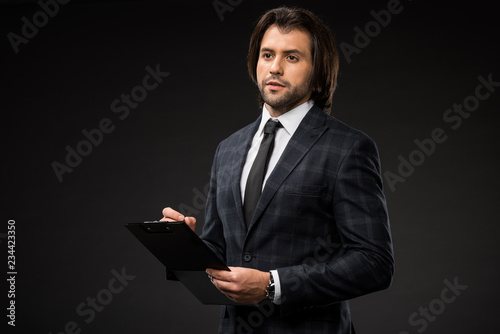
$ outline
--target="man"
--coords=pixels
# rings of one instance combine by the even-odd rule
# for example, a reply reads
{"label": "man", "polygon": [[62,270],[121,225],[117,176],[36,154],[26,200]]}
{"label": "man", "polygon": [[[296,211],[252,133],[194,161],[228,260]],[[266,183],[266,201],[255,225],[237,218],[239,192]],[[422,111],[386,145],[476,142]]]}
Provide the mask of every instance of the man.
{"label": "man", "polygon": [[[215,286],[232,300],[245,305],[222,307],[219,333],[353,333],[348,301],[352,298],[389,287],[392,280],[394,262],[387,210],[382,187],[378,154],[375,144],[368,136],[347,126],[329,115],[338,71],[338,55],[330,29],[312,13],[302,9],[281,7],[266,12],[256,26],[251,38],[248,59],[249,72],[260,91],[263,104],[261,116],[253,123],[238,131],[220,143],[213,164],[202,240],[230,265],[231,271],[207,269],[207,273]],[[186,217],[171,208],[164,208],[164,220],[184,220],[194,230],[196,222],[195,217]],[[259,160],[266,160],[260,181],[256,171]]]}

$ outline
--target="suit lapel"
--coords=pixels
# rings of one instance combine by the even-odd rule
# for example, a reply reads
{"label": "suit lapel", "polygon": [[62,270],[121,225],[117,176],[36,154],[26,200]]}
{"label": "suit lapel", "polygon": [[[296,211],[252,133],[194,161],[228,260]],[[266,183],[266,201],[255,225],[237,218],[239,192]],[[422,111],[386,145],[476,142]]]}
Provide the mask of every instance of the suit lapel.
{"label": "suit lapel", "polygon": [[245,163],[248,151],[250,147],[254,135],[257,130],[261,120],[261,115],[256,121],[248,126],[246,131],[242,132],[237,140],[236,148],[234,153],[231,170],[235,172],[230,174],[233,175],[231,182],[234,201],[237,212],[238,220],[242,228],[246,229],[246,225],[243,210],[240,182],[242,174],[243,167]]}
{"label": "suit lapel", "polygon": [[274,169],[267,180],[261,196],[257,205],[253,220],[250,225],[249,230],[250,230],[266,208],[276,192],[288,176],[294,169],[304,156],[327,129],[325,125],[326,115],[319,107],[313,106],[306,115],[290,140]]}

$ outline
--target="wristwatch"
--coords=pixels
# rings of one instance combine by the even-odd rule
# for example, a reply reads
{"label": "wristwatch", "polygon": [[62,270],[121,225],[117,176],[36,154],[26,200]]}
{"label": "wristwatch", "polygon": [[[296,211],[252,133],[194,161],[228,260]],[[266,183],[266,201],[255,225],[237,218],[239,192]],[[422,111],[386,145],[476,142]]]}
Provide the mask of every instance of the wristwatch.
{"label": "wristwatch", "polygon": [[270,278],[269,283],[266,288],[266,296],[269,300],[274,301],[275,291],[275,285],[273,276],[271,272],[270,273]]}

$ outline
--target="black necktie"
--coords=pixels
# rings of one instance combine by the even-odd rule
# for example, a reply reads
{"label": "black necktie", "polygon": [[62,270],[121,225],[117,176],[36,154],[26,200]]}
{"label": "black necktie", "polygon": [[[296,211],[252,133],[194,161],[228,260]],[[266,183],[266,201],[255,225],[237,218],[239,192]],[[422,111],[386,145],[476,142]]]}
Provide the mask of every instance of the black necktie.
{"label": "black necktie", "polygon": [[274,144],[274,140],[276,129],[281,126],[280,122],[269,119],[265,125],[264,130],[264,135],[258,152],[254,162],[250,170],[246,184],[244,202],[244,210],[247,227],[249,226],[259,199],[261,194],[264,177],[266,173],[268,163],[271,156]]}

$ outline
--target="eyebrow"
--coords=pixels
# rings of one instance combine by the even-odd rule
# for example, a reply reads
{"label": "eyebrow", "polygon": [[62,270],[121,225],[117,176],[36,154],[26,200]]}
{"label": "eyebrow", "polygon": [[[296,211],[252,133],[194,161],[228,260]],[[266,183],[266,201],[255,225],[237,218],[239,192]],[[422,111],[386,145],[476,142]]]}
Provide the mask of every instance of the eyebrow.
{"label": "eyebrow", "polygon": [[[297,49],[292,49],[288,50],[284,50],[283,53],[286,54],[291,54],[295,53],[300,55],[301,56],[305,56],[305,54],[301,51]],[[260,50],[260,53],[267,52],[274,52],[276,51],[270,48],[265,47]]]}

